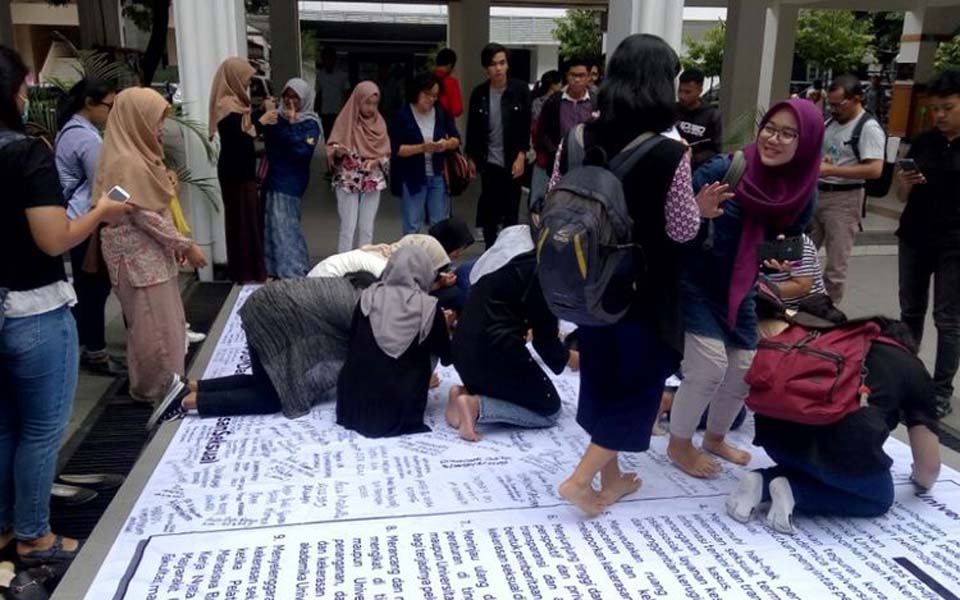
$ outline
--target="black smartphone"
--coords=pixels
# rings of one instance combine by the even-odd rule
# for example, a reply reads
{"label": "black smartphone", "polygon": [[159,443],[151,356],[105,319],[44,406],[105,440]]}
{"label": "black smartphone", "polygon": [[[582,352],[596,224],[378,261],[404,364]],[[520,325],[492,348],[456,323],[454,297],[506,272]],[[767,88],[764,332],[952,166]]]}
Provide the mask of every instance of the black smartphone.
{"label": "black smartphone", "polygon": [[906,172],[917,172],[921,170],[915,160],[911,158],[906,158],[898,160],[898,165],[900,169]]}
{"label": "black smartphone", "polygon": [[760,247],[758,253],[758,257],[761,263],[768,260],[775,260],[779,262],[796,262],[802,260],[803,256],[803,240],[802,236],[795,236],[779,240],[775,240],[764,242]]}

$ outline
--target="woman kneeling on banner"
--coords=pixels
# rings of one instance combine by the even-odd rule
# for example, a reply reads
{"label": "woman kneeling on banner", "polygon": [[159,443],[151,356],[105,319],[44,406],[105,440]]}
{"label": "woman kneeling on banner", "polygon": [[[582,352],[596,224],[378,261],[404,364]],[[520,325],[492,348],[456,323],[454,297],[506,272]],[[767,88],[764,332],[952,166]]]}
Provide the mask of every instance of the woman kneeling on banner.
{"label": "woman kneeling on banner", "polygon": [[[744,524],[752,519],[762,503],[770,503],[765,522],[779,533],[794,534],[793,513],[857,517],[875,517],[885,514],[893,504],[895,493],[891,468],[893,461],[882,448],[891,431],[903,420],[906,424],[913,458],[911,480],[921,490],[929,490],[939,477],[940,463],[936,399],[931,377],[916,354],[917,347],[904,323],[880,317],[817,330],[772,320],[761,322],[762,343],[756,360],[747,378],[752,387],[746,404],[757,413],[754,445],[762,447],[777,465],[744,473],[737,490],[726,500],[727,513]],[[842,357],[836,381],[841,381],[843,370],[851,371],[848,385],[834,385],[831,377],[813,377],[803,369],[830,353]],[[789,351],[813,339],[825,348],[817,348],[813,341],[806,356]],[[762,398],[772,389],[787,390],[768,404]],[[827,393],[832,394],[834,404],[825,407],[822,398]],[[814,389],[822,379],[834,392]],[[817,402],[804,408],[803,397],[813,397]]]}

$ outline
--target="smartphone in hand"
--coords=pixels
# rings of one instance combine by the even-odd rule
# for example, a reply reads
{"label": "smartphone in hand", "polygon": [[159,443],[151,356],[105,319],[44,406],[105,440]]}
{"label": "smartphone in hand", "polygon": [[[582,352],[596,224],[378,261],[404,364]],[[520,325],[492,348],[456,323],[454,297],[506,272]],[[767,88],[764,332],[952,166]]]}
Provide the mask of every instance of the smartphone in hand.
{"label": "smartphone in hand", "polygon": [[119,186],[114,186],[107,192],[106,196],[112,200],[119,202],[126,203],[130,198],[130,194],[126,190]]}
{"label": "smartphone in hand", "polygon": [[900,169],[906,172],[919,172],[920,170],[919,166],[914,159],[910,158],[905,158],[898,161],[898,165]]}
{"label": "smartphone in hand", "polygon": [[778,262],[797,262],[802,260],[803,256],[803,239],[801,235],[788,238],[764,242],[760,247],[758,253],[760,263],[770,260],[774,260]]}

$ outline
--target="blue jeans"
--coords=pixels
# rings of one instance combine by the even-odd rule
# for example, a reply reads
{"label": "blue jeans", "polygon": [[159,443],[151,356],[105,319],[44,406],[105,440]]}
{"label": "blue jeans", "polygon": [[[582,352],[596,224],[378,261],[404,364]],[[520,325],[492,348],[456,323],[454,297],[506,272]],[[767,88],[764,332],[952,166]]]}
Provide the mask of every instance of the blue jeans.
{"label": "blue jeans", "polygon": [[267,275],[279,278],[292,278],[305,276],[309,269],[309,258],[307,246],[301,227],[301,211],[302,199],[275,191],[269,190],[265,192],[265,215],[264,246]]}
{"label": "blue jeans", "polygon": [[413,194],[405,183],[402,189],[402,203],[403,231],[404,235],[421,232],[426,217],[430,226],[449,218],[450,207],[445,182],[442,176],[426,177],[426,184],[418,191]]}
{"label": "blue jeans", "polygon": [[766,448],[769,457],[778,464],[773,467],[758,470],[764,481],[763,501],[770,501],[769,484],[776,477],[786,477],[795,499],[795,511],[813,515],[831,515],[857,517],[876,517],[885,514],[893,504],[895,492],[891,472],[887,470],[874,474],[857,476],[824,470],[792,455],[772,449]]}
{"label": "blue jeans", "polygon": [[0,527],[6,530],[12,525],[17,539],[30,541],[49,533],[49,503],[61,439],[70,415],[77,384],[79,362],[78,335],[75,321],[70,308],[64,307],[36,316],[6,319],[0,331],[0,457]]}
{"label": "blue jeans", "polygon": [[478,424],[491,423],[504,423],[526,428],[547,428],[556,425],[561,411],[545,416],[513,403],[481,395],[480,399]]}

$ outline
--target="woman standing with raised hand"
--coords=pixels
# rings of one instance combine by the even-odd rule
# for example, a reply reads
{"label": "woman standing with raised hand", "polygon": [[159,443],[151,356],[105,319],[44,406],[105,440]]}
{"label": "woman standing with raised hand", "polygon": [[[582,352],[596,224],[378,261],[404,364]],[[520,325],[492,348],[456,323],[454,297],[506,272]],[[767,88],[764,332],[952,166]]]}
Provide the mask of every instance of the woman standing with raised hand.
{"label": "woman standing with raised hand", "polygon": [[220,133],[220,152],[218,162],[218,175],[223,199],[228,260],[228,273],[231,280],[239,283],[264,281],[266,277],[263,234],[263,209],[256,182],[256,157],[254,143],[256,132],[251,114],[251,104],[248,89],[255,70],[244,58],[230,57],[223,62],[214,77],[210,96],[209,113],[209,135],[211,140]]}
{"label": "woman standing with raised hand", "polygon": [[307,82],[299,78],[289,80],[281,93],[281,106],[268,110],[261,118],[269,168],[264,186],[265,210],[265,255],[267,275],[276,278],[304,277],[309,269],[309,253],[301,227],[302,199],[309,183],[311,158],[324,137],[319,116],[312,110],[315,92]]}
{"label": "woman standing with raised hand", "polygon": [[198,269],[207,263],[200,248],[177,231],[170,212],[170,205],[176,194],[176,179],[164,164],[162,137],[165,118],[170,106],[157,92],[146,88],[130,88],[118,94],[108,122],[93,194],[95,198],[119,185],[129,194],[128,203],[133,209],[129,217],[117,226],[104,228],[101,233],[103,255],[127,324],[127,350],[131,396],[136,402],[155,403],[160,402],[184,373],[185,335],[186,329],[184,312],[178,284],[178,260],[185,260]]}
{"label": "woman standing with raised hand", "polygon": [[340,221],[338,252],[342,253],[372,243],[374,224],[379,205],[381,191],[387,187],[387,174],[391,151],[386,122],[378,111],[380,92],[375,82],[364,81],[358,84],[337,118],[327,142],[328,163],[334,172],[333,186],[336,194]]}

